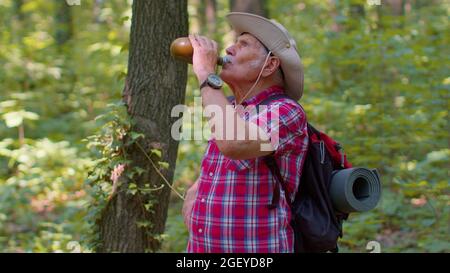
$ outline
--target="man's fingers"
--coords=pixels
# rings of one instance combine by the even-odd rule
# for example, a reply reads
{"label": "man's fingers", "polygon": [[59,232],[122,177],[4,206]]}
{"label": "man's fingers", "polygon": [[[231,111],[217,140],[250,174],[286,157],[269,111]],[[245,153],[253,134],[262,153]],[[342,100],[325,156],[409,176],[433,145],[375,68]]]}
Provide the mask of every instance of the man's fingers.
{"label": "man's fingers", "polygon": [[215,48],[214,43],[216,42],[206,37],[203,37],[205,41],[208,46],[208,47],[213,48]]}
{"label": "man's fingers", "polygon": [[200,38],[203,44],[208,47],[211,47],[211,43],[209,39],[208,38],[204,36],[200,36]]}
{"label": "man's fingers", "polygon": [[182,211],[183,220],[185,225],[188,226],[189,212],[189,205],[191,204],[186,204],[186,202],[183,206]]}
{"label": "man's fingers", "polygon": [[196,34],[193,35],[191,34],[188,36],[193,47],[198,47],[199,45],[198,39],[196,38]]}
{"label": "man's fingers", "polygon": [[218,52],[218,43],[204,36],[202,36],[195,34],[191,34],[187,37],[189,37],[191,43],[194,48],[198,48],[201,47],[205,49],[213,49],[213,50]]}
{"label": "man's fingers", "polygon": [[195,37],[200,47],[201,46],[203,47],[207,46],[207,42],[204,36],[196,35],[195,36]]}
{"label": "man's fingers", "polygon": [[218,52],[218,43],[217,42],[212,40],[214,50]]}
{"label": "man's fingers", "polygon": [[202,36],[194,34],[194,36],[199,45],[204,47],[211,48],[216,48],[215,46],[216,42],[210,39],[205,36]]}

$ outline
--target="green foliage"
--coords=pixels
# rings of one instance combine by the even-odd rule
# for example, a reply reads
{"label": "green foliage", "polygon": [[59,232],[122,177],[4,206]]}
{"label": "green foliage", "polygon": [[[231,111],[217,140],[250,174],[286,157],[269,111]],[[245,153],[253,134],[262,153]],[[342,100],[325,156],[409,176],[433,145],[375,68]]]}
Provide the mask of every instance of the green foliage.
{"label": "green foliage", "polygon": [[[100,125],[100,131],[96,134],[86,138],[87,148],[90,149],[92,154],[97,155],[97,159],[94,166],[89,172],[86,183],[89,194],[88,213],[85,218],[91,227],[85,239],[90,249],[94,249],[98,247],[100,243],[99,238],[98,221],[101,220],[102,214],[110,199],[116,194],[120,184],[120,177],[130,162],[126,159],[124,148],[125,138],[131,127],[131,123],[127,115],[125,106],[120,102],[115,104],[109,104],[107,114],[99,115],[96,119]],[[127,193],[135,195],[137,191],[137,187],[135,183],[130,182],[128,185]],[[112,177],[115,171],[115,179]],[[119,165],[122,170],[118,171]],[[131,141],[136,140],[131,137]]]}
{"label": "green foliage", "polygon": [[[122,102],[113,104],[109,104],[107,114],[100,115],[95,119],[101,123],[98,134],[90,136],[86,139],[87,147],[92,150],[92,154],[96,154],[99,159],[95,161],[95,165],[89,173],[86,183],[86,187],[89,193],[89,199],[88,212],[86,219],[90,225],[89,235],[84,239],[89,248],[95,250],[100,246],[99,233],[100,222],[105,212],[106,207],[118,192],[123,191],[124,186],[127,194],[137,197],[140,201],[142,208],[148,215],[154,213],[154,206],[157,202],[156,194],[167,185],[152,186],[148,183],[139,186],[134,180],[148,171],[133,164],[127,157],[127,150],[131,148],[140,149],[145,156],[154,168],[160,171],[169,167],[168,162],[160,161],[162,153],[161,149],[151,149],[149,153],[146,153],[138,141],[145,137],[143,134],[132,131],[132,121],[129,117],[126,110],[126,105]],[[159,240],[164,240],[164,234],[156,234],[151,231],[155,224],[149,221],[145,218],[136,222],[137,226],[146,230],[147,234],[154,239]],[[126,180],[121,178],[126,176]],[[127,183],[122,185],[123,181]]]}
{"label": "green foliage", "polygon": [[178,253],[185,252],[187,244],[188,232],[184,224],[182,214],[181,216],[182,202],[175,202],[169,207],[168,214],[168,219],[166,225],[165,239],[163,243],[162,247],[160,251],[165,253],[170,252],[180,252]]}
{"label": "green foliage", "polygon": [[[371,212],[352,215],[346,223],[341,247],[344,252],[367,252],[366,246],[369,241],[380,241],[382,252],[449,252],[449,163],[450,159],[448,110],[450,77],[447,69],[449,61],[448,6],[444,1],[406,1],[410,5],[401,16],[391,14],[389,5],[371,6],[362,0],[327,1],[309,0],[266,1],[270,16],[286,26],[296,40],[305,68],[305,92],[301,102],[311,122],[341,142],[353,165],[377,168],[381,173],[383,188],[382,202]],[[0,249],[6,252],[86,252],[94,250],[97,232],[92,226],[115,189],[110,177],[116,166],[128,163],[121,149],[142,139],[144,135],[128,130],[131,126],[120,100],[126,74],[131,8],[130,1],[105,1],[98,7],[94,1],[83,1],[80,7],[71,7],[73,35],[64,45],[57,45],[56,37],[60,27],[55,18],[57,6],[52,1],[28,0],[20,7],[12,0],[0,0],[0,66]],[[198,176],[205,142],[181,141],[179,148],[174,182],[175,188],[186,189]],[[181,252],[185,250],[188,235],[181,216],[181,202],[172,197],[165,234],[153,236],[164,241],[162,252]],[[217,0],[217,29],[213,36],[223,48],[233,41],[224,17],[228,10],[228,0]],[[137,167],[126,169],[125,173],[130,182],[126,190],[131,194],[146,196],[159,192],[161,188],[133,183],[134,178],[145,174],[146,170]],[[194,97],[199,96],[198,84],[190,69],[187,88],[186,105],[193,106]],[[191,32],[207,31],[199,25],[198,2],[189,2]],[[156,161],[161,158],[161,150],[145,151]],[[150,213],[155,204],[150,199],[142,205]],[[142,220],[137,225],[148,229],[152,224]],[[157,162],[157,169],[168,168],[166,162]],[[194,129],[186,122],[184,130]]]}
{"label": "green foliage", "polygon": [[[85,239],[91,230],[85,219],[89,199],[84,182],[98,155],[91,152],[81,140],[94,133],[98,126],[93,118],[104,111],[106,104],[119,100],[123,82],[116,80],[118,74],[126,72],[127,50],[120,52],[120,48],[128,41],[129,21],[116,21],[117,14],[130,14],[130,8],[125,1],[107,1],[100,7],[98,17],[91,13],[94,2],[83,2],[83,8],[71,8],[75,33],[65,46],[55,44],[57,26],[52,15],[56,12],[54,2],[38,0],[23,1],[23,5],[16,10],[16,1],[0,1],[0,20],[3,26],[0,30],[0,206],[0,250],[7,252],[67,252],[90,251]],[[94,46],[100,43],[105,47],[98,49]]]}
{"label": "green foliage", "polygon": [[83,219],[83,210],[86,204],[86,193],[83,187],[84,171],[93,165],[89,158],[85,157],[75,148],[65,141],[59,142],[53,142],[48,139],[36,140],[27,139],[24,144],[20,146],[17,140],[6,138],[0,142],[0,155],[3,172],[0,181],[0,246],[3,250],[17,252],[26,252],[71,251],[66,246],[71,242],[77,242],[81,240],[80,234],[87,232],[87,227]]}

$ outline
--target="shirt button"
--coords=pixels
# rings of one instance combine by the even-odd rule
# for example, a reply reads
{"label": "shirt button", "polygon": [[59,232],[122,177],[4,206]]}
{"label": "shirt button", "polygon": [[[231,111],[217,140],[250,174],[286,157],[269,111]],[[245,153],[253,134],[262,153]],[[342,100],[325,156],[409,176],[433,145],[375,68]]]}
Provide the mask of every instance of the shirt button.
{"label": "shirt button", "polygon": [[201,228],[197,230],[199,231],[197,232],[202,233],[203,230]]}
{"label": "shirt button", "polygon": [[210,176],[212,177],[213,176],[213,172],[210,172],[209,175]]}
{"label": "shirt button", "polygon": [[203,199],[202,197],[201,202],[204,203],[205,201],[204,197]]}

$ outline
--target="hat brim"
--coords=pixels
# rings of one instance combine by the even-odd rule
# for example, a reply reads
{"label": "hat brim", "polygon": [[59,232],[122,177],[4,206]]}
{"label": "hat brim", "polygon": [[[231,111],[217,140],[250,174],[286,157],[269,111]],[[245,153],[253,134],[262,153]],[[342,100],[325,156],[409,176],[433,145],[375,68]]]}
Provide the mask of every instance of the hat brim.
{"label": "hat brim", "polygon": [[299,100],[303,94],[303,81],[304,77],[303,72],[303,66],[295,45],[295,41],[290,37],[286,29],[281,25],[275,22],[254,14],[238,12],[231,12],[226,16],[234,31],[239,35],[243,33],[248,33],[254,36],[262,43],[276,56],[280,58],[281,66],[283,72],[285,84],[286,94],[295,100]]}

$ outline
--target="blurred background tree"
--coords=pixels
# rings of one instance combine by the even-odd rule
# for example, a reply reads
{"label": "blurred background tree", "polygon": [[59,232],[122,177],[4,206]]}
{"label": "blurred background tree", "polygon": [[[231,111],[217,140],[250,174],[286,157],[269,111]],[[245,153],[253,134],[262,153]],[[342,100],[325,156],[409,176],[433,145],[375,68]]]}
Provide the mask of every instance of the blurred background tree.
{"label": "blurred background tree", "polygon": [[[224,17],[231,10],[242,9],[267,15],[285,25],[295,38],[305,66],[305,94],[301,101],[311,122],[342,142],[352,164],[378,169],[382,173],[383,195],[380,205],[371,212],[352,215],[345,225],[341,248],[342,252],[365,252],[368,241],[380,241],[382,252],[449,252],[449,157],[449,52],[448,15],[450,8],[448,1],[404,0],[370,1],[362,0],[269,0],[263,1],[189,0],[187,4],[189,17],[189,32],[205,34],[217,40],[222,49],[231,44],[234,38]],[[104,163],[105,155],[95,141],[113,135],[116,122],[128,123],[120,102],[127,72],[132,9],[132,0],[80,1],[81,5],[65,6],[65,1],[23,0],[0,0],[0,100],[0,250],[6,252],[89,252],[95,250],[95,218],[102,206],[94,206],[111,191],[111,168],[95,168]],[[176,188],[186,189],[197,177],[206,142],[182,140],[179,145],[174,181]],[[163,252],[183,252],[187,242],[187,232],[181,217],[181,200],[172,193],[164,233],[160,235]],[[198,84],[189,67],[184,104],[194,107],[194,98],[199,96]],[[168,39],[168,33],[155,32],[155,41],[162,37]],[[192,124],[185,122],[182,130],[195,130]],[[102,183],[92,182],[101,177]],[[110,148],[118,143],[110,141]]]}
{"label": "blurred background tree", "polygon": [[[106,170],[117,172],[115,180],[107,176],[101,179],[93,179],[95,184],[104,183],[109,180],[113,180],[113,189],[98,220],[99,243],[95,250],[101,252],[141,252],[158,250],[161,244],[160,235],[164,231],[170,194],[170,188],[163,183],[171,183],[175,168],[178,144],[170,135],[170,129],[175,121],[171,116],[172,107],[184,103],[185,88],[187,77],[187,64],[181,64],[172,59],[167,49],[175,38],[187,35],[188,30],[187,1],[133,0],[128,69],[123,95],[123,101],[131,118],[128,128],[118,128],[119,133],[113,143],[117,148],[113,150]],[[159,155],[151,157],[153,149]],[[162,167],[156,163],[164,163],[167,167]],[[163,33],[166,35],[154,35],[154,33]]]}

